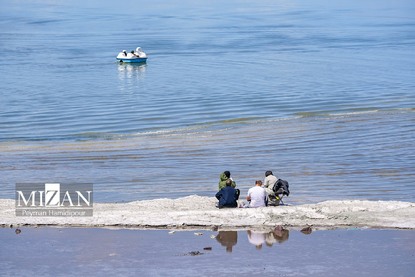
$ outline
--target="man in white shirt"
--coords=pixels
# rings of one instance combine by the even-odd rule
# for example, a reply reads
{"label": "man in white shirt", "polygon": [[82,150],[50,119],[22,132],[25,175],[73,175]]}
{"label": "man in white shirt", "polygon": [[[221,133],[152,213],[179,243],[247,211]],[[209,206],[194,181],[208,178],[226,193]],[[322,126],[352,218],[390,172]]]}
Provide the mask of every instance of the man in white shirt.
{"label": "man in white shirt", "polygon": [[265,207],[266,205],[266,201],[267,195],[265,190],[262,186],[262,181],[258,180],[257,180],[254,187],[250,188],[248,191],[247,198],[246,196],[247,201],[250,201],[248,207],[252,208],[261,207]]}

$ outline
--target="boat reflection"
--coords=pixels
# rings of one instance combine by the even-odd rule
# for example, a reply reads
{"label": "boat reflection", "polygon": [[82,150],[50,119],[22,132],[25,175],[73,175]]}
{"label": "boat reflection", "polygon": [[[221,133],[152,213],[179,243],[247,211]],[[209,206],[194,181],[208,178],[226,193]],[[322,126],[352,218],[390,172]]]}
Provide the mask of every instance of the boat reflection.
{"label": "boat reflection", "polygon": [[135,78],[139,79],[143,77],[146,70],[147,63],[118,63],[118,71],[119,79],[122,80]]}
{"label": "boat reflection", "polygon": [[[281,226],[277,226],[273,231],[266,232],[253,230],[247,230],[248,241],[255,246],[257,250],[261,250],[264,245],[271,247],[276,243],[281,244],[288,240],[289,236],[289,230],[285,229]],[[226,248],[226,252],[231,253],[233,248],[237,243],[238,237],[238,231],[219,231],[216,237],[216,239],[220,244]]]}

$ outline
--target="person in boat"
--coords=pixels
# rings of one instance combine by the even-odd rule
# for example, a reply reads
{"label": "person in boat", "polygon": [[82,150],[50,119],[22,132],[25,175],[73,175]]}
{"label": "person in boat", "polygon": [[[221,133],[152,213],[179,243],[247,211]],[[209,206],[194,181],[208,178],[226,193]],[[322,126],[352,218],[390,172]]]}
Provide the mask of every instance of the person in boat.
{"label": "person in boat", "polygon": [[126,58],[127,55],[127,52],[128,51],[124,50],[122,52]]}
{"label": "person in boat", "polygon": [[249,203],[248,205],[244,205],[245,207],[254,208],[261,207],[265,207],[267,204],[267,194],[265,190],[262,186],[262,181],[258,180],[255,181],[255,186],[249,189],[247,195],[246,199]]}
{"label": "person in boat", "polygon": [[238,205],[237,201],[239,198],[239,190],[237,190],[233,187],[232,186],[232,181],[233,180],[229,179],[226,182],[226,186],[216,193],[215,197],[219,200],[218,206],[217,206],[219,209],[224,208],[236,208]]}
{"label": "person in boat", "polygon": [[133,50],[132,49],[131,53],[133,57],[140,57],[138,53]]}
{"label": "person in boat", "polygon": [[228,171],[224,171],[224,172],[220,174],[220,179],[218,185],[219,191],[225,187],[226,185],[227,180],[230,179],[232,181],[232,185],[231,185],[234,189],[236,186],[236,182],[230,177],[231,175],[232,174]]}

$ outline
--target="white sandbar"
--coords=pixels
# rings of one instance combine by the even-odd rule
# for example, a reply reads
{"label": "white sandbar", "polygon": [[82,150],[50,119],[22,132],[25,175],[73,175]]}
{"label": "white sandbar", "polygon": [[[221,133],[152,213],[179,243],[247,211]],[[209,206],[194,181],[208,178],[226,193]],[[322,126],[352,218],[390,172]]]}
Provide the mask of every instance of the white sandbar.
{"label": "white sandbar", "polygon": [[210,228],[214,227],[225,228],[266,228],[281,225],[291,227],[301,227],[310,225],[321,228],[339,228],[348,227],[371,228],[392,228],[415,229],[415,203],[394,201],[375,201],[355,200],[327,201],[315,204],[257,208],[245,208],[219,209],[215,208],[216,199],[212,197],[192,196],[176,199],[161,199],[138,201],[126,203],[94,203],[93,217],[47,217],[15,216],[15,201],[10,199],[0,199],[0,226],[11,226],[27,225],[40,226],[44,225],[55,226],[112,227],[110,226],[145,228]]}

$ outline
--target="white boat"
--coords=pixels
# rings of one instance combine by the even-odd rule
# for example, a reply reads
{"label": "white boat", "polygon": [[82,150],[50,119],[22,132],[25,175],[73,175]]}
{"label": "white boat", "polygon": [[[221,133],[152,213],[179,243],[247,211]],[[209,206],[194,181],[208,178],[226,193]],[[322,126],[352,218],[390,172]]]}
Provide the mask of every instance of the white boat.
{"label": "white boat", "polygon": [[126,50],[121,51],[117,56],[116,59],[121,62],[132,63],[142,63],[146,62],[147,58],[147,56],[145,52],[140,48],[142,47],[137,47],[137,48],[129,53],[128,54]]}

